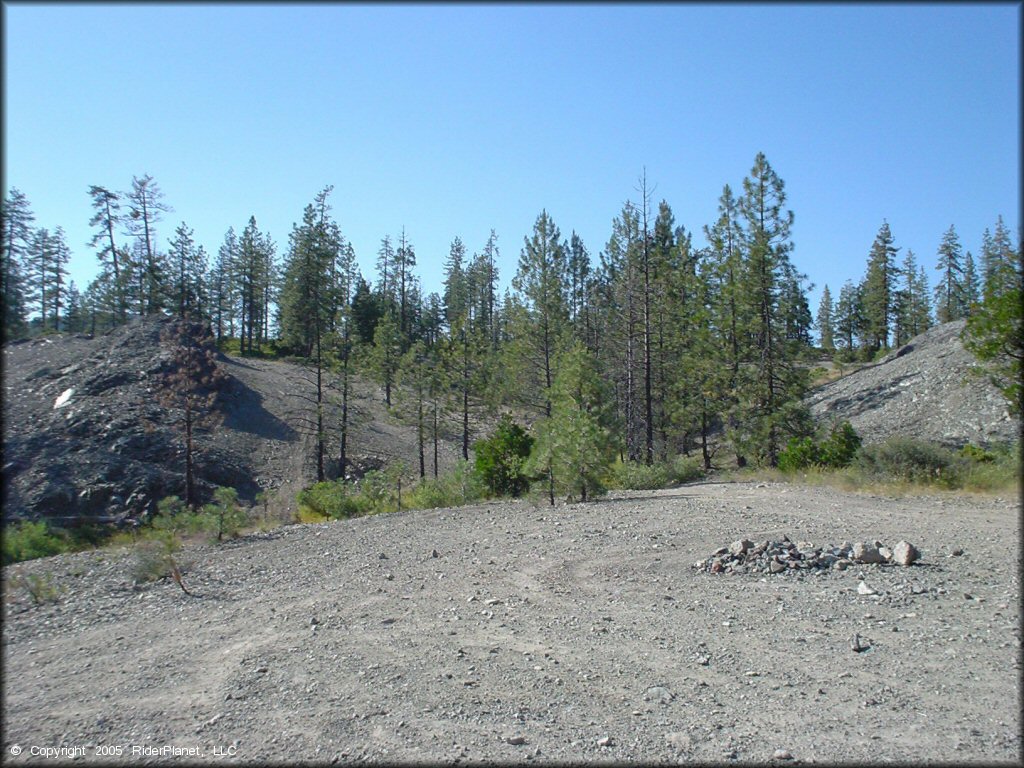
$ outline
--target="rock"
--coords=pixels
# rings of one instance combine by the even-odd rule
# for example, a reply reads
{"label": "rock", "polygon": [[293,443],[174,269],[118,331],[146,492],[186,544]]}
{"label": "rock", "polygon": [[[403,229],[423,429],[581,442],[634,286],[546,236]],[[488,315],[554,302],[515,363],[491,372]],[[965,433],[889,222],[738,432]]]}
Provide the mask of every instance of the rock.
{"label": "rock", "polygon": [[892,561],[893,557],[893,552],[888,548],[883,546],[879,548],[879,554],[887,561]]}
{"label": "rock", "polygon": [[951,551],[951,556],[956,557],[962,556],[964,554],[964,550],[961,548],[956,548]]}
{"label": "rock", "polygon": [[773,752],[772,759],[775,760],[792,760],[793,756],[788,750],[782,749],[777,749]]}
{"label": "rock", "polygon": [[524,745],[528,742],[525,737],[521,735],[515,735],[506,739],[506,742],[511,745],[516,746]]}
{"label": "rock", "polygon": [[856,542],[852,548],[851,559],[857,562],[869,564],[884,562],[884,558],[880,553],[877,547],[861,542]]}
{"label": "rock", "polygon": [[678,752],[684,752],[692,749],[692,739],[688,734],[681,732],[670,732],[665,735],[665,740],[667,745]]}
{"label": "rock", "polygon": [[769,569],[771,573],[779,573],[788,569],[783,563],[776,560],[772,560],[769,564]]}
{"label": "rock", "polygon": [[855,634],[851,639],[850,644],[851,650],[857,653],[860,653],[869,649],[870,645],[863,642],[858,634]]}
{"label": "rock", "polygon": [[915,546],[906,541],[899,541],[893,549],[893,562],[903,566],[909,566],[920,558],[920,553]]}
{"label": "rock", "polygon": [[614,740],[609,736],[604,736],[597,741],[597,745],[602,748],[614,746]]}
{"label": "rock", "polygon": [[676,696],[669,690],[662,686],[654,686],[646,690],[644,699],[648,701],[654,701],[663,704],[669,704]]}
{"label": "rock", "polygon": [[728,546],[728,552],[733,555],[743,555],[754,546],[753,542],[746,539],[735,541]]}
{"label": "rock", "polygon": [[864,581],[860,581],[857,588],[857,594],[868,596],[877,594],[876,591],[869,587]]}

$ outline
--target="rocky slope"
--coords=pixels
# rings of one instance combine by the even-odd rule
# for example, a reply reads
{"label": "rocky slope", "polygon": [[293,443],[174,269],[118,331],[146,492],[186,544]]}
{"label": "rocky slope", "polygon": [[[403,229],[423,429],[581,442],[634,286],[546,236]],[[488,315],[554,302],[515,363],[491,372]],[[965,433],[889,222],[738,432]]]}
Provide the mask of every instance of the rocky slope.
{"label": "rocky slope", "polygon": [[[179,414],[169,412],[158,402],[159,378],[170,362],[169,348],[160,341],[169,319],[137,320],[95,339],[84,335],[49,337],[3,347],[3,477],[5,517],[44,517],[67,524],[85,521],[113,522],[139,518],[154,509],[158,499],[183,492],[184,458]],[[196,435],[197,467],[201,487],[208,492],[215,485],[236,487],[242,498],[251,501],[260,490],[278,490],[274,501],[286,512],[298,490],[315,479],[314,444],[310,436],[312,383],[309,372],[294,363],[219,356],[218,364],[226,376],[216,406],[216,420]],[[358,474],[397,459],[413,470],[417,468],[416,431],[386,412],[378,386],[357,379],[351,397],[350,473]],[[337,409],[333,402],[328,406],[328,473],[337,473]],[[445,431],[438,450],[441,472],[453,464],[461,449],[452,431]]]}
{"label": "rocky slope", "polygon": [[[132,584],[132,555],[106,551],[57,556],[5,568],[3,742],[4,764],[40,764],[29,748],[80,749],[83,762],[182,765],[189,749],[192,764],[328,764],[338,762],[654,763],[783,762],[1010,765],[1021,761],[1020,507],[1014,500],[942,496],[887,498],[786,484],[703,484],[554,508],[509,503],[391,514],[318,525],[294,526],[224,544],[190,547],[180,554],[190,597],[169,580],[137,587]],[[922,558],[909,567],[881,563],[762,571],[757,556],[715,574],[693,566],[736,540],[779,543],[775,562],[812,563],[781,552],[788,537],[803,554],[849,542],[913,542]],[[58,599],[37,607],[10,578],[49,578]]]}
{"label": "rocky slope", "polygon": [[878,442],[897,435],[909,436],[957,447],[970,443],[984,446],[1020,439],[1020,423],[1009,414],[1005,398],[987,379],[972,354],[965,349],[960,337],[966,322],[956,321],[934,327],[888,355],[881,362],[861,369],[820,387],[806,400],[816,418],[826,423],[848,420],[865,443]]}

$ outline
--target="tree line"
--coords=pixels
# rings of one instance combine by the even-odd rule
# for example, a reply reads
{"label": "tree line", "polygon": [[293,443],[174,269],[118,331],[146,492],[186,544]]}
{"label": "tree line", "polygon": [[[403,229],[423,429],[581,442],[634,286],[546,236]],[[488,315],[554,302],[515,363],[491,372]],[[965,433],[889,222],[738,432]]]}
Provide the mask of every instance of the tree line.
{"label": "tree line", "polygon": [[3,328],[8,340],[33,332],[106,330],[137,316],[161,313],[205,321],[220,345],[235,344],[241,355],[286,354],[308,361],[313,419],[306,426],[316,438],[317,479],[348,474],[351,382],[357,372],[376,378],[384,400],[418,428],[420,477],[436,470],[439,430],[456,428],[465,460],[473,443],[474,411],[512,408],[535,421],[534,474],[547,477],[547,488],[586,496],[603,463],[615,457],[648,465],[698,450],[706,469],[714,464],[713,434],[720,433],[730,461],[775,466],[788,439],[814,430],[801,400],[808,386],[808,361],[818,355],[810,335],[816,326],[825,352],[868,355],[901,344],[933,323],[969,316],[984,296],[1019,288],[1019,256],[1001,219],[984,237],[979,278],[971,253],[964,254],[952,226],[939,247],[940,278],[933,291],[911,250],[897,266],[893,234],[885,221],[870,250],[864,279],[844,285],[836,302],[825,285],[815,322],[807,302],[808,280],[791,262],[793,214],[786,206],[785,183],[761,153],[736,191],[724,184],[715,220],[701,227],[706,245],[698,248],[664,199],[655,206],[645,172],[611,224],[609,238],[595,259],[575,230],[565,237],[547,209],[541,211],[520,249],[517,268],[504,291],[499,290],[499,243],[493,230],[472,254],[459,236],[450,242],[441,292],[425,293],[418,277],[415,246],[406,231],[383,237],[376,255],[376,280],[367,280],[332,210],[329,185],[316,195],[290,233],[284,254],[251,216],[239,235],[231,226],[212,258],[182,221],[164,251],[156,249],[156,227],[171,210],[151,176],[135,177],[126,192],[91,186],[93,247],[102,269],[83,292],[66,282],[68,249],[62,230],[32,229],[34,218],[25,196],[13,188],[3,203]]}

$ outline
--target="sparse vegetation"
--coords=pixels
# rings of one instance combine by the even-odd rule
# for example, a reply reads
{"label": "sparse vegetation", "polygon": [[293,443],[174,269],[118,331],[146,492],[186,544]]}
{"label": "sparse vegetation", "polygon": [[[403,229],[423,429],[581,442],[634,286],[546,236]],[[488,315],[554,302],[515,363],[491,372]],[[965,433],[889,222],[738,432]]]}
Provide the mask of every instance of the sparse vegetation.
{"label": "sparse vegetation", "polygon": [[70,549],[67,538],[51,530],[45,521],[21,521],[5,527],[3,535],[3,551],[4,565],[59,554]]}
{"label": "sparse vegetation", "polygon": [[48,573],[34,574],[27,574],[17,573],[12,577],[11,587],[27,594],[35,605],[41,605],[46,603],[55,602],[59,599],[63,590],[54,582],[52,575]]}

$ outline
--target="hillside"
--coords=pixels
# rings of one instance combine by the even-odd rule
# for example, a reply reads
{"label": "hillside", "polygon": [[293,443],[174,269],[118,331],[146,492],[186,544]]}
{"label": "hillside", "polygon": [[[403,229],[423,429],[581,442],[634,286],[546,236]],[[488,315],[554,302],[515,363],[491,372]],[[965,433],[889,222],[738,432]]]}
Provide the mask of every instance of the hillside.
{"label": "hillside", "polygon": [[815,389],[805,401],[817,419],[826,423],[848,420],[866,443],[878,442],[897,435],[909,436],[957,447],[970,443],[981,445],[1010,442],[1020,437],[1020,423],[1009,414],[1005,398],[987,379],[972,354],[964,348],[961,337],[966,321],[956,321],[934,327],[889,354],[878,363],[863,368]]}
{"label": "hillside", "polygon": [[[84,521],[113,522],[139,518],[163,496],[182,493],[184,465],[181,433],[176,418],[157,402],[158,379],[171,357],[159,337],[168,319],[137,320],[95,339],[82,335],[48,337],[5,346],[3,353],[4,478],[4,518],[42,516],[62,522]],[[296,492],[316,477],[314,442],[310,432],[312,380],[309,372],[293,363],[218,355],[218,364],[227,376],[216,405],[217,421],[197,435],[198,473],[203,488],[221,485],[237,488],[242,498],[251,502],[260,491],[272,490],[278,505],[293,505]],[[349,474],[358,475],[398,459],[413,473],[418,471],[416,431],[386,411],[379,386],[356,377],[350,401]],[[327,473],[337,474],[337,407],[332,401],[327,408]],[[439,467],[442,472],[461,456],[461,442],[454,430],[446,430],[439,444]],[[432,448],[427,454],[427,473],[433,473]]]}

